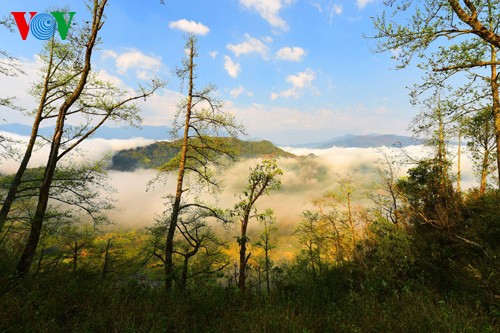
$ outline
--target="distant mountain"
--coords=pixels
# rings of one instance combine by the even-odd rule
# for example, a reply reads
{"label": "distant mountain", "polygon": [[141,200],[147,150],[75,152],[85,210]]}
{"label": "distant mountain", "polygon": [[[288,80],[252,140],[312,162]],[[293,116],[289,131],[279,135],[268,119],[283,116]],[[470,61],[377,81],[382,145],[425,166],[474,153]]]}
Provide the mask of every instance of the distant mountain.
{"label": "distant mountain", "polygon": [[[157,168],[161,166],[176,156],[179,152],[179,142],[168,142],[164,141],[154,143],[147,146],[124,150],[117,152],[112,158],[111,170],[128,171],[133,171],[138,168],[144,168],[148,169]],[[274,157],[294,157],[296,156],[277,147],[269,141],[244,141],[233,138],[223,138],[223,140],[228,140],[230,148],[238,153],[239,158]]]}
{"label": "distant mountain", "polygon": [[[94,138],[111,139],[130,139],[140,137],[151,140],[164,140],[170,137],[170,129],[165,126],[142,126],[142,128],[128,127],[113,127],[101,126],[92,137]],[[14,124],[8,124],[0,125],[0,131],[3,131],[25,136],[29,136],[31,132],[31,126],[27,125],[12,123]],[[54,128],[53,126],[39,128],[39,135],[49,136],[52,135]]]}
{"label": "distant mountain", "polygon": [[304,148],[326,149],[333,147],[358,148],[363,148],[380,147],[384,146],[389,147],[404,147],[412,145],[418,145],[423,143],[423,140],[417,139],[411,137],[389,134],[379,134],[359,135],[347,134],[347,135],[336,137],[324,142],[295,145],[295,147]]}
{"label": "distant mountain", "polygon": [[[363,148],[387,146],[390,147],[405,147],[411,145],[418,145],[423,143],[423,140],[415,139],[410,137],[390,134],[379,134],[359,135],[347,134],[347,135],[336,137],[324,142],[292,145],[294,147],[324,149],[334,147],[356,147]],[[113,139],[129,139],[141,137],[146,139],[159,141],[168,139],[172,130],[166,126],[143,126],[142,128],[128,127],[111,127],[103,126],[96,131],[92,138]],[[9,124],[0,125],[0,131],[3,131],[25,136],[29,136],[31,132],[31,126],[27,125],[13,123]],[[54,126],[40,128],[39,132],[41,135],[48,136],[52,135]],[[246,140],[251,142],[263,141],[261,138],[255,137]],[[279,146],[290,146],[285,143]]]}

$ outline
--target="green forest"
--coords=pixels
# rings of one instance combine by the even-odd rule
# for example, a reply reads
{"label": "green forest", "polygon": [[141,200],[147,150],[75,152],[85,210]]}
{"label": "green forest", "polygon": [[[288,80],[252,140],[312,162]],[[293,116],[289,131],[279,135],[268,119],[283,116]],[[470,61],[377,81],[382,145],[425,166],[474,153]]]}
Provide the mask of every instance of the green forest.
{"label": "green forest", "polygon": [[[346,171],[327,169],[314,154],[298,156],[265,140],[247,140],[245,126],[233,113],[227,112],[214,84],[199,85],[198,48],[203,41],[191,33],[185,36],[185,55],[173,72],[183,84],[175,120],[170,125],[172,138],[78,162],[79,149],[103,126],[116,121],[140,127],[142,111],[136,102],[155,96],[167,83],[157,77],[130,92],[97,75],[93,69],[94,53],[101,45],[100,30],[106,23],[107,0],[88,1],[89,21],[77,28],[63,41],[55,37],[45,42],[38,55],[43,65],[29,90],[36,103],[29,112],[16,106],[15,96],[0,96],[1,110],[27,112],[34,125],[26,142],[0,134],[0,164],[15,160],[16,172],[0,174],[0,332],[499,332],[500,327],[500,106],[497,51],[500,47],[500,35],[496,21],[500,8],[498,1],[420,1],[418,12],[406,20],[411,1],[388,1],[387,13],[372,20],[377,32],[377,52],[397,50],[402,71],[417,56],[424,83],[416,83],[409,98],[423,108],[410,125],[413,136],[425,144],[425,153],[416,157],[402,147],[380,148],[377,162]],[[145,169],[155,175],[136,192],[159,188],[165,205],[150,222],[133,221],[125,226],[109,217],[117,209],[111,198],[115,191],[108,181],[111,173],[132,174]],[[281,200],[279,209],[292,211],[297,202],[307,202],[307,208],[288,222],[270,207],[272,196],[299,197],[296,201]],[[329,191],[303,194],[305,184],[288,182],[302,170],[310,170],[312,184],[329,183]],[[0,52],[0,76],[22,75],[8,49]],[[471,163],[475,179],[472,187],[464,186],[461,166]],[[44,154],[44,164],[35,168],[29,162],[37,152]],[[37,133],[44,123],[55,124],[50,137]],[[456,85],[457,77],[465,78],[465,86]],[[231,201],[220,194],[231,191]],[[136,211],[146,210],[138,200]]]}

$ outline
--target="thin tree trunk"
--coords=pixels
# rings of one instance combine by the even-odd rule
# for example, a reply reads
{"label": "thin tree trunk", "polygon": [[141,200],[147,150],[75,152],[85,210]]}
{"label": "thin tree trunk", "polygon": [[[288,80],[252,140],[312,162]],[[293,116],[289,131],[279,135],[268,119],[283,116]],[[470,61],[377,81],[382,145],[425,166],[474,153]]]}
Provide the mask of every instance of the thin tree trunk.
{"label": "thin tree trunk", "polygon": [[351,231],[352,239],[351,244],[352,242],[352,249],[354,255],[355,243],[355,231],[352,214],[351,203],[351,193],[349,192],[347,193],[348,213],[348,221]]}
{"label": "thin tree trunk", "polygon": [[243,295],[246,290],[246,273],[247,263],[251,253],[247,257],[246,250],[247,239],[246,235],[249,217],[249,213],[246,213],[241,223],[240,247],[239,256],[239,268],[238,285],[240,290]]}
{"label": "thin tree trunk", "polygon": [[109,238],[107,242],[105,253],[104,261],[103,265],[102,278],[104,280],[108,272],[109,258],[109,254],[110,244],[112,240],[112,238]]}
{"label": "thin tree trunk", "polygon": [[489,170],[488,170],[490,162],[489,156],[490,152],[489,146],[490,120],[488,116],[485,121],[484,128],[484,136],[483,141],[484,149],[483,160],[481,166],[481,174],[479,194],[482,195],[485,193],[487,184],[487,178],[489,174]]}
{"label": "thin tree trunk", "polygon": [[63,254],[63,250],[62,248],[59,252],[58,256],[55,261],[54,265],[52,269],[52,271],[55,271],[57,268],[60,260]]}
{"label": "thin tree trunk", "polygon": [[78,242],[76,239],[75,242],[73,250],[73,273],[76,273],[77,268],[78,252],[79,249]]}
{"label": "thin tree trunk", "polygon": [[183,184],[189,136],[189,128],[191,117],[192,101],[194,85],[193,81],[194,51],[194,42],[192,39],[190,42],[189,69],[189,88],[184,129],[184,131],[179,169],[177,180],[176,193],[171,216],[170,223],[167,235],[165,250],[165,286],[167,290],[171,290],[174,276],[173,277],[174,270],[173,263],[174,243],[175,231],[177,227],[181,200],[183,192]]}
{"label": "thin tree trunk", "polygon": [[444,128],[444,124],[442,112],[439,99],[438,102],[438,107],[437,111],[438,121],[438,156],[439,170],[440,174],[439,176],[440,182],[439,187],[442,195],[444,194],[447,183],[446,170],[445,162],[446,160],[445,139]]}
{"label": "thin tree trunk", "polygon": [[268,240],[266,240],[266,249],[265,254],[266,272],[266,283],[267,293],[269,296],[270,292],[270,266],[269,255]]}
{"label": "thin tree trunk", "polygon": [[[498,186],[500,189],[500,104],[499,89],[497,67],[496,63],[497,61],[497,49],[498,45],[496,46],[489,40],[491,51],[491,63],[494,63],[491,66],[491,86],[493,101],[492,105],[493,107],[493,112],[495,131],[496,144],[497,154],[497,158]],[[488,4],[489,16],[489,32],[493,34],[497,24],[497,17],[494,17],[493,12],[492,4],[490,1]]]}

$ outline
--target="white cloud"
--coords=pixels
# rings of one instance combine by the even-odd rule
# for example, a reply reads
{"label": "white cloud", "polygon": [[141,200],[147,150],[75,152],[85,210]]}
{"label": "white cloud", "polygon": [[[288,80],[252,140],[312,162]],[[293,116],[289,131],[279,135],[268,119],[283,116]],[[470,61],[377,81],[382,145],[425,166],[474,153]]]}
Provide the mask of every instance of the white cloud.
{"label": "white cloud", "polygon": [[102,53],[101,57],[104,61],[105,60],[109,58],[115,59],[119,56],[118,55],[115,51],[111,50],[103,50]]}
{"label": "white cloud", "polygon": [[311,5],[317,9],[320,14],[324,14],[329,20],[330,25],[333,21],[333,18],[337,15],[338,15],[342,14],[343,10],[343,6],[342,5],[330,0],[310,0]]}
{"label": "white cloud", "polygon": [[236,78],[238,75],[241,69],[240,64],[238,63],[233,62],[231,58],[228,56],[224,56],[225,61],[224,68],[231,77]]}
{"label": "white cloud", "polygon": [[201,23],[193,21],[189,21],[185,19],[182,19],[177,21],[171,22],[169,24],[170,29],[175,29],[190,33],[197,35],[206,35],[210,30],[209,28]]}
{"label": "white cloud", "polygon": [[236,98],[240,96],[245,90],[245,88],[241,85],[237,87],[232,89],[230,92],[230,95],[234,98]]}
{"label": "white cloud", "polygon": [[271,93],[271,99],[274,100],[279,97],[288,98],[292,97],[293,98],[297,98],[301,96],[304,89],[307,88],[314,90],[312,83],[316,77],[316,73],[310,69],[306,69],[305,71],[297,73],[296,75],[289,75],[286,80],[288,82],[292,84],[292,87],[286,90],[282,91],[278,93]]}
{"label": "white cloud", "polygon": [[287,78],[287,82],[291,82],[293,86],[299,89],[303,89],[306,85],[309,85],[316,77],[316,75],[314,71],[310,69],[306,69],[305,71],[301,72],[296,75],[289,75]]}
{"label": "white cloud", "polygon": [[246,41],[239,44],[227,44],[227,48],[231,51],[238,57],[243,54],[257,53],[261,55],[265,59],[268,57],[269,47],[260,40],[256,38],[252,37],[248,34],[245,34]]}
{"label": "white cloud", "polygon": [[253,91],[248,90],[242,86],[241,85],[232,89],[231,89],[229,93],[230,93],[231,97],[236,98],[238,98],[241,94],[246,93],[247,96],[249,97],[253,97],[254,95]]}
{"label": "white cloud", "polygon": [[279,50],[276,54],[277,59],[292,61],[301,61],[306,54],[305,50],[303,48],[299,47],[284,47]]}
{"label": "white cloud", "polygon": [[370,3],[374,2],[376,0],[357,0],[357,6],[359,9],[363,9]]}
{"label": "white cloud", "polygon": [[333,4],[332,7],[332,12],[338,15],[339,15],[343,12],[343,8],[342,5]]}
{"label": "white cloud", "polygon": [[266,37],[262,37],[261,40],[269,44],[273,42],[273,38],[270,36],[264,36]]}
{"label": "white cloud", "polygon": [[111,50],[104,50],[102,53],[102,59],[114,59],[118,73],[123,74],[127,73],[129,70],[134,69],[139,79],[149,79],[153,73],[156,73],[163,67],[162,62],[160,57],[147,55],[137,50],[133,49],[120,54]]}
{"label": "white cloud", "polygon": [[212,59],[216,59],[218,55],[218,52],[216,51],[211,51],[210,53],[209,51],[209,55]]}
{"label": "white cloud", "polygon": [[280,17],[280,12],[284,6],[288,5],[294,1],[292,0],[240,0],[240,4],[241,4],[248,9],[252,9],[258,12],[260,16],[268,22],[272,27],[277,28],[283,30],[288,30],[288,26],[287,22]]}
{"label": "white cloud", "polygon": [[110,82],[114,84],[116,86],[122,88],[126,88],[126,87],[122,80],[116,76],[115,76],[111,74],[105,69],[100,69],[97,74],[99,78],[100,79],[104,81]]}
{"label": "white cloud", "polygon": [[[143,116],[143,125],[163,125],[170,126],[174,119],[178,109],[177,106],[179,102],[185,97],[181,93],[167,89],[162,89],[162,90],[149,97],[145,101],[141,99],[137,101],[138,106],[142,109],[141,115]],[[169,133],[165,133],[165,136],[168,137]]]}

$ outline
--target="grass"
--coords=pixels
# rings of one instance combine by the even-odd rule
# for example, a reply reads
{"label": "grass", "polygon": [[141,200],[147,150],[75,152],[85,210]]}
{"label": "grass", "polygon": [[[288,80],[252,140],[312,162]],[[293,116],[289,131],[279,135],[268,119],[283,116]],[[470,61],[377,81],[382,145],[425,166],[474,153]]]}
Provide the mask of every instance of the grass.
{"label": "grass", "polygon": [[167,293],[161,288],[144,287],[136,283],[110,282],[102,283],[96,276],[87,273],[75,276],[70,274],[41,276],[35,280],[29,281],[3,294],[0,300],[0,332],[7,332],[494,332],[499,331],[498,314],[493,306],[490,310],[478,303],[474,305],[456,298],[447,298],[426,289],[396,293],[382,298],[378,294],[347,291],[340,299],[310,300],[305,293],[292,296],[275,293],[268,298],[250,295],[243,300],[235,289],[219,286],[205,287],[199,290],[182,293]]}

